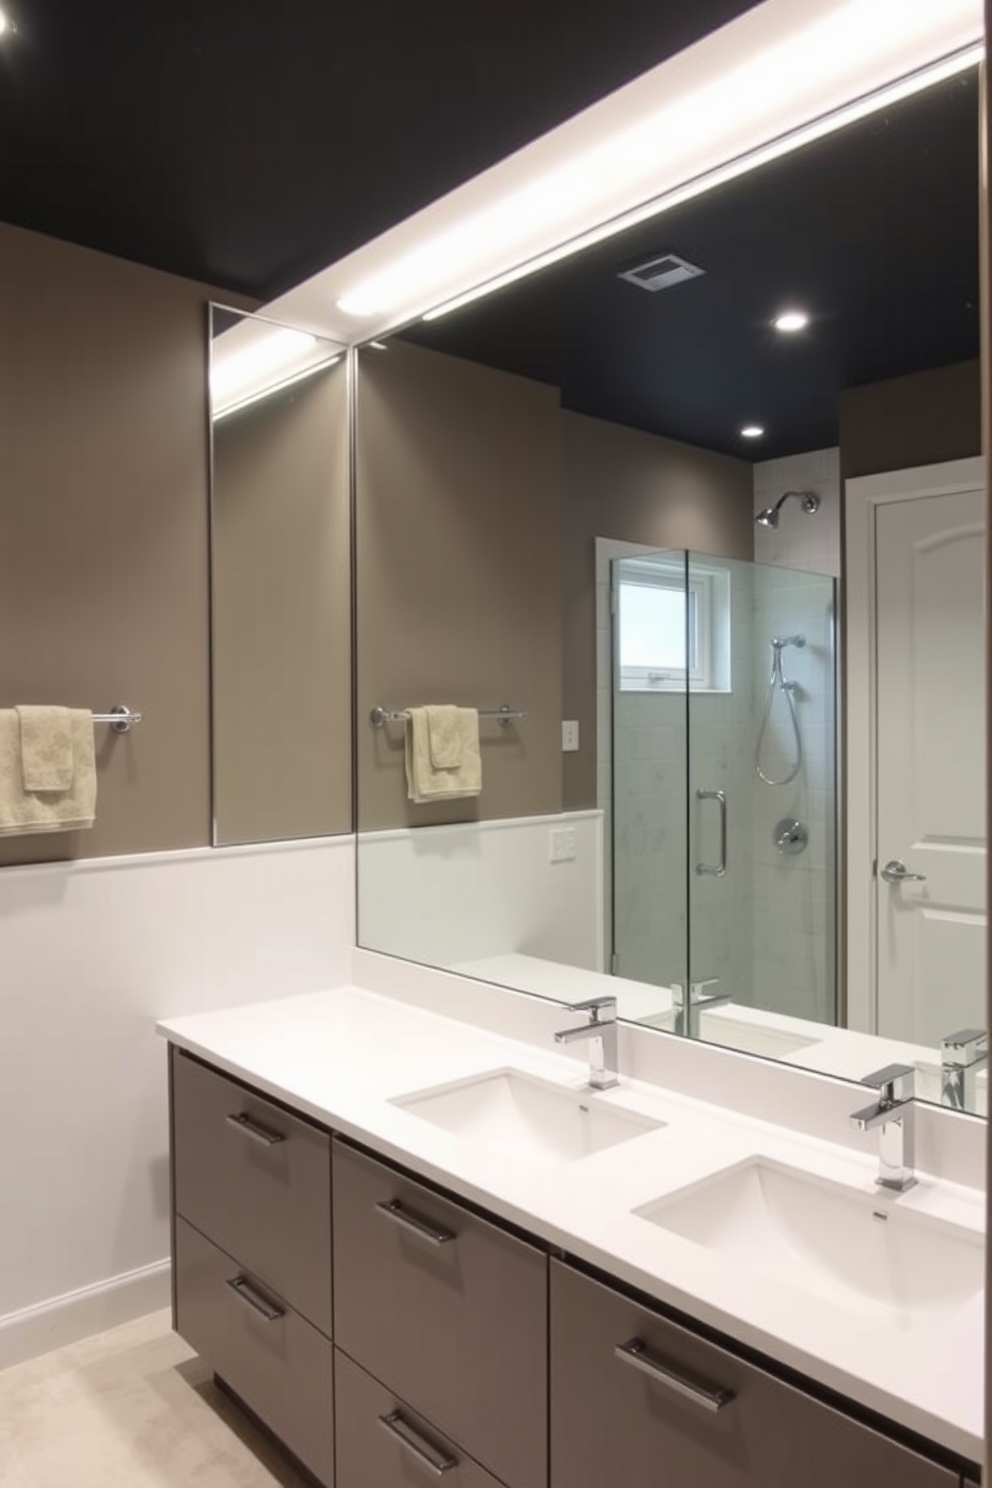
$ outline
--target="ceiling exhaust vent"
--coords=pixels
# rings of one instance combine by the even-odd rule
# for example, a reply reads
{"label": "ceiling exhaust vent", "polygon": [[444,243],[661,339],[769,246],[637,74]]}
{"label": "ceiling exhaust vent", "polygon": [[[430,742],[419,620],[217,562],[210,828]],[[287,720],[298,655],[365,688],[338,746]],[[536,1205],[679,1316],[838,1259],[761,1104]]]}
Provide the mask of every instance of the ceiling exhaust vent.
{"label": "ceiling exhaust vent", "polygon": [[688,280],[704,275],[706,271],[669,252],[619,274],[620,278],[652,293],[673,287]]}

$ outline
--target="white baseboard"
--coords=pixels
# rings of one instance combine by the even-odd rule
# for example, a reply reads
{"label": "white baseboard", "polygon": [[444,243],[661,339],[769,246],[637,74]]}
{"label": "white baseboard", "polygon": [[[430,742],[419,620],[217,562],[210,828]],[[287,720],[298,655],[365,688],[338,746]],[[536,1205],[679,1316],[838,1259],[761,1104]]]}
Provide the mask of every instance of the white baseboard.
{"label": "white baseboard", "polygon": [[131,1321],[171,1305],[171,1265],[168,1259],[0,1317],[0,1370]]}

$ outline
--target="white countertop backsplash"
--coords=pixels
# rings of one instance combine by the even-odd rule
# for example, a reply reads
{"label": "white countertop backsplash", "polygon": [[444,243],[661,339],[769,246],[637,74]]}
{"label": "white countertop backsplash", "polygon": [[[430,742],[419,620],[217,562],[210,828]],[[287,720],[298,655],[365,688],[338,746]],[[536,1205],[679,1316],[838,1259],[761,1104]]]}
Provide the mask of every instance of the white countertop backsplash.
{"label": "white countertop backsplash", "polygon": [[[981,1462],[984,1449],[984,1325],[982,1297],[898,1334],[869,1320],[790,1286],[788,1276],[762,1277],[631,1212],[712,1173],[757,1155],[874,1195],[878,1140],[850,1130],[847,1116],[867,1093],[835,1080],[627,1026],[620,1029],[620,1087],[595,1099],[661,1119],[665,1126],[575,1162],[550,1168],[526,1164],[444,1130],[392,1103],[395,1098],[477,1074],[512,1067],[578,1090],[587,1085],[586,1046],[555,1053],[550,1035],[570,1019],[553,1004],[365,952],[355,953],[356,986],[161,1022],[158,1031],[169,1040],[334,1129],[697,1320],[971,1460]],[[895,1201],[902,1207],[984,1232],[984,1122],[923,1106],[918,1108],[917,1185]]]}

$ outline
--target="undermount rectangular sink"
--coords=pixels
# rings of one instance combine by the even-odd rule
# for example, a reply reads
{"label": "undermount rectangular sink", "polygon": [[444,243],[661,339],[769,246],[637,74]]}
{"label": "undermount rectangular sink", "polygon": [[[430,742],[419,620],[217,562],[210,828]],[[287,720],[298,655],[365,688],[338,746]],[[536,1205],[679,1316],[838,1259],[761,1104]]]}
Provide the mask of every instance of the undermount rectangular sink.
{"label": "undermount rectangular sink", "polygon": [[545,1166],[573,1162],[662,1127],[665,1123],[603,1102],[603,1097],[592,1090],[573,1091],[513,1069],[500,1069],[454,1083],[398,1097],[392,1103],[423,1120],[514,1159]]}
{"label": "undermount rectangular sink", "polygon": [[970,1303],[982,1290],[984,1277],[984,1239],[980,1232],[904,1208],[887,1196],[871,1194],[758,1157],[741,1163],[634,1211],[637,1216],[723,1256],[738,1266],[904,1331],[934,1325]]}
{"label": "undermount rectangular sink", "polygon": [[785,1060],[791,1055],[813,1047],[822,1040],[763,1024],[734,1018],[715,1010],[711,1013],[702,1012],[700,1016],[700,1035],[703,1040],[743,1052]]}

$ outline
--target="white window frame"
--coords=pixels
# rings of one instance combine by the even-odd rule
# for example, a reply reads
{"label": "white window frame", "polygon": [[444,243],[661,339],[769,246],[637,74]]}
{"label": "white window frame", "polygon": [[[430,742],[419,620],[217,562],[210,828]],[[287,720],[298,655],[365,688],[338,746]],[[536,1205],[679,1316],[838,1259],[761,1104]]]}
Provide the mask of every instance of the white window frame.
{"label": "white window frame", "polygon": [[[715,636],[718,626],[728,631],[730,622],[730,571],[720,568],[708,569],[693,558],[688,589],[691,600],[686,626],[692,628],[692,666],[685,668],[622,665],[618,656],[618,686],[624,692],[642,691],[656,693],[689,691],[696,692],[722,692],[730,690],[729,666],[717,667]],[[686,591],[686,569],[684,561],[624,558],[624,577],[646,586]],[[619,615],[621,581],[614,569],[616,611]],[[724,648],[729,658],[729,638]]]}

